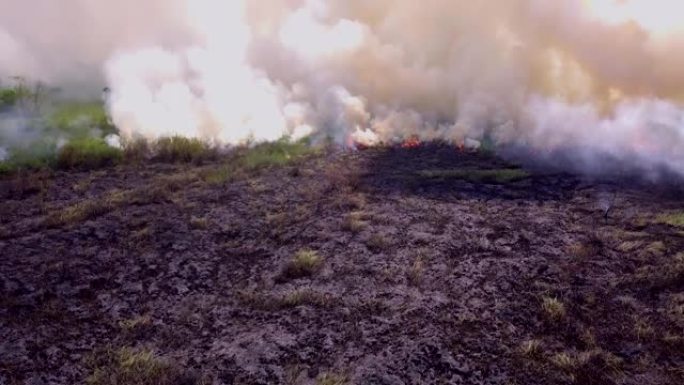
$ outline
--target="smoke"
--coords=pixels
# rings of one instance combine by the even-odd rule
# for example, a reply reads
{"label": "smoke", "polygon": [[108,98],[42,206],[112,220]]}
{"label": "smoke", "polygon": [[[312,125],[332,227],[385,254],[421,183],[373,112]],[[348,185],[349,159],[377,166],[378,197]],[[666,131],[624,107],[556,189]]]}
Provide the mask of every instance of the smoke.
{"label": "smoke", "polygon": [[684,14],[678,2],[663,0],[478,0],[375,0],[191,0],[118,1],[100,4],[85,0],[33,0],[3,5],[0,17],[0,76],[19,74],[71,88],[77,93],[109,86],[108,110],[123,137],[194,136],[225,144],[277,139],[283,135],[329,137],[343,144],[392,142],[414,137],[463,143],[481,139],[564,167],[594,173],[630,168],[653,176],[661,169],[684,174],[684,37]]}

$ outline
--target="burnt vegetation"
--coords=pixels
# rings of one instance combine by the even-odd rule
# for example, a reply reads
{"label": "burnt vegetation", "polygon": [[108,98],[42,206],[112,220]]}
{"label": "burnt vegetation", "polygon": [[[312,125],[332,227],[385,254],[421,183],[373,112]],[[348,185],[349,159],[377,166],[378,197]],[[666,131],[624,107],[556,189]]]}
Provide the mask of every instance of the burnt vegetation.
{"label": "burnt vegetation", "polygon": [[[682,190],[675,186],[641,185],[620,180],[585,181],[576,176],[523,169],[487,153],[465,152],[444,144],[424,144],[412,148],[382,147],[353,152],[286,141],[241,147],[225,153],[203,142],[174,138],[155,143],[136,141],[104,151],[99,141],[64,147],[54,166],[16,169],[0,178],[0,383],[85,383],[94,385],[135,384],[352,384],[431,383],[470,384],[684,384],[684,222],[682,218]],[[615,194],[608,217],[600,197],[607,188]]]}

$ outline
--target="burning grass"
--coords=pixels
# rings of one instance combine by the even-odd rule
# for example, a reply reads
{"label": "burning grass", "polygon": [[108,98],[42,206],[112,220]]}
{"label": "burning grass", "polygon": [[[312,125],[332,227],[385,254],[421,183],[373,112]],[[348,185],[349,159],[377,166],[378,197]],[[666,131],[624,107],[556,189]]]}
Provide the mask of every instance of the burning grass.
{"label": "burning grass", "polygon": [[476,169],[472,170],[458,169],[432,170],[423,170],[418,172],[419,177],[435,180],[446,180],[453,179],[464,180],[472,183],[503,184],[516,182],[529,177],[529,173],[521,169],[513,168],[505,169]]}

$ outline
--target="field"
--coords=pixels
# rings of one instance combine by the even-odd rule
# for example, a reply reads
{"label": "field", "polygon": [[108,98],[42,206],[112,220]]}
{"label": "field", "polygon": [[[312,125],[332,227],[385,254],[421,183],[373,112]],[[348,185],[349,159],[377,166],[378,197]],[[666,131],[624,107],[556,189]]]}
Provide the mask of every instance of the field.
{"label": "field", "polygon": [[320,384],[684,384],[684,196],[680,187],[620,181],[593,181],[570,175],[523,169],[487,154],[459,151],[447,145],[429,144],[410,149],[383,147],[354,152],[328,148],[312,150],[302,145],[274,144],[222,155],[189,143],[163,143],[165,156],[143,161],[122,153],[91,164],[71,154],[64,167],[9,173],[0,179],[0,384]]}

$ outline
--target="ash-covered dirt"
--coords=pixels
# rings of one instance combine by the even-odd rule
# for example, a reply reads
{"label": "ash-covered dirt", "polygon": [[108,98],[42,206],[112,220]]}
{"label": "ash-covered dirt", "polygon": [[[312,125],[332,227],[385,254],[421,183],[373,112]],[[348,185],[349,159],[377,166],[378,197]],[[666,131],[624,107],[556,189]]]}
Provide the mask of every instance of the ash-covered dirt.
{"label": "ash-covered dirt", "polygon": [[[589,181],[571,175],[536,173],[521,179],[497,183],[450,177],[444,170],[508,169],[513,166],[495,158],[436,145],[412,149],[386,148],[352,152],[327,152],[294,165],[266,170],[220,184],[204,182],[202,173],[221,166],[219,162],[200,167],[156,164],[119,167],[102,171],[23,175],[0,182],[0,384],[82,384],[95,370],[89,362],[104,350],[124,348],[149,349],[187,374],[183,383],[246,384],[683,384],[684,376],[684,229],[658,219],[684,208],[681,190],[655,185]],[[301,278],[283,277],[283,269],[301,249],[315,251],[324,260],[321,269]],[[68,217],[62,213],[89,204],[89,215]]]}

